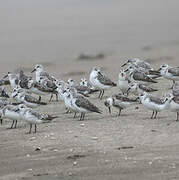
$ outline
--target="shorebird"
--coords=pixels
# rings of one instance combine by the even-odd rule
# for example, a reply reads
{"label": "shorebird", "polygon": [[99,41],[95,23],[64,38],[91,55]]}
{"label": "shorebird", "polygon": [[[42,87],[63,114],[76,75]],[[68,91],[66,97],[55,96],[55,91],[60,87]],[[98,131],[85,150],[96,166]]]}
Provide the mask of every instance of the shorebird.
{"label": "shorebird", "polygon": [[33,79],[31,78],[33,77],[25,75],[23,70],[20,70],[19,75],[19,81],[18,85],[22,88],[26,89],[30,89],[28,87],[28,82]]}
{"label": "shorebird", "polygon": [[25,93],[25,92],[20,89],[18,89],[14,88],[12,93],[11,96],[19,102],[23,103],[27,106],[33,108],[35,108],[39,106],[40,105],[47,105],[47,103],[39,101],[39,100],[34,97],[30,95]]}
{"label": "shorebird", "polygon": [[94,67],[91,72],[90,75],[90,83],[96,88],[100,90],[99,98],[102,99],[103,95],[104,95],[104,91],[105,89],[109,89],[109,88],[117,86],[116,83],[112,82],[110,79],[101,73],[100,69]]}
{"label": "shorebird", "polygon": [[7,100],[5,99],[9,98],[9,96],[5,87],[1,86],[0,89],[0,100]]}
{"label": "shorebird", "polygon": [[52,76],[48,74],[50,73],[46,73],[48,72],[44,71],[44,67],[40,64],[37,64],[36,66],[35,64],[35,67],[32,71],[31,73],[35,72],[36,74],[36,81],[38,82],[40,79],[40,77],[44,77],[51,81],[57,80]]}
{"label": "shorebird", "polygon": [[129,81],[127,75],[128,74],[123,71],[125,70],[121,70],[119,74],[118,85],[119,88],[123,94],[123,95],[126,94],[129,88]]}
{"label": "shorebird", "polygon": [[132,58],[134,59],[130,59],[125,62],[121,67],[123,67],[127,65],[134,65],[145,69],[152,70],[153,70],[152,66],[147,62],[142,60],[138,58]]}
{"label": "shorebird", "polygon": [[8,74],[3,77],[6,78],[8,77],[8,79],[10,83],[11,88],[13,88],[17,86],[19,82],[19,77],[17,75],[10,72],[8,72]]}
{"label": "shorebird", "polygon": [[53,116],[46,114],[40,113],[29,108],[28,108],[24,105],[19,105],[17,110],[16,111],[20,113],[21,119],[22,119],[27,122],[30,126],[29,133],[28,131],[29,135],[31,132],[32,126],[34,123],[35,129],[34,133],[36,133],[37,129],[37,124],[50,122],[54,119],[58,117],[57,116]]}
{"label": "shorebird", "polygon": [[175,96],[171,95],[168,97],[170,98],[169,109],[170,111],[178,113],[177,114],[177,120],[175,121],[179,121],[179,96]]}
{"label": "shorebird", "polygon": [[2,110],[2,116],[3,120],[5,118],[7,118],[13,121],[11,126],[10,129],[18,127],[17,126],[17,121],[20,121],[21,120],[21,116],[20,115],[17,111],[17,106],[11,105],[7,105],[3,107]]}
{"label": "shorebird", "polygon": [[57,87],[56,84],[57,80],[53,81],[48,79],[49,78],[44,77],[40,77],[40,80],[38,81],[42,86],[47,88],[50,89],[51,89],[51,96],[49,102],[52,100],[54,93],[56,96],[56,101],[58,101],[58,92],[56,91]]}
{"label": "shorebird", "polygon": [[179,83],[176,82],[173,84],[172,91],[173,96],[179,96]]}
{"label": "shorebird", "polygon": [[118,109],[119,109],[118,117],[119,116],[120,116],[122,110],[125,109],[130,106],[139,103],[138,99],[139,100],[138,96],[137,98],[129,98],[121,94],[117,94],[113,95],[110,97],[106,99],[104,103],[106,107],[108,107],[110,115],[111,113],[111,108],[112,106]]}
{"label": "shorebird", "polygon": [[139,71],[136,69],[135,69],[131,66],[129,66],[125,71],[125,72],[129,72],[129,79],[131,82],[135,82],[139,84],[148,84],[146,85],[153,83],[157,83],[157,81],[155,81],[146,74],[143,72]]}
{"label": "shorebird", "polygon": [[75,110],[76,111],[80,113],[81,113],[80,120],[84,120],[85,116],[85,115],[87,112],[91,112],[102,113],[100,109],[93,104],[86,98],[83,96],[78,94],[74,89],[70,89],[70,92],[71,104]]}
{"label": "shorebird", "polygon": [[142,94],[144,92],[153,92],[158,91],[158,90],[148,86],[142,84],[134,83],[136,82],[132,83],[129,85],[128,91],[127,89],[127,94],[130,93],[132,93],[137,96],[140,94]]}
{"label": "shorebird", "polygon": [[157,113],[168,108],[170,100],[167,96],[165,99],[157,97],[155,97],[145,92],[143,92],[143,93],[139,95],[141,102],[144,106],[150,110],[154,111],[153,112],[151,118],[152,119],[156,119],[157,115]]}
{"label": "shorebird", "polygon": [[162,76],[165,78],[173,81],[174,84],[175,81],[179,81],[179,67],[172,67],[167,64],[164,64],[160,66],[159,70]]}
{"label": "shorebird", "polygon": [[10,81],[9,80],[1,79],[0,82],[0,86],[9,85],[10,85]]}

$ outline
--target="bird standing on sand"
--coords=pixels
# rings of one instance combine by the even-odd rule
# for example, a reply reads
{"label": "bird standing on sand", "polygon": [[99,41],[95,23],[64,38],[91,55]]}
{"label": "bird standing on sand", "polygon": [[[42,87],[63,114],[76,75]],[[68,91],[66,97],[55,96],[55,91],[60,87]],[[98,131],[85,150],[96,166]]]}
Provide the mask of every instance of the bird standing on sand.
{"label": "bird standing on sand", "polygon": [[117,84],[113,82],[106,76],[102,74],[99,68],[96,68],[94,67],[91,72],[90,75],[90,83],[96,88],[100,90],[99,98],[102,99],[103,95],[104,95],[104,91],[105,89],[109,89],[109,88],[117,86]]}

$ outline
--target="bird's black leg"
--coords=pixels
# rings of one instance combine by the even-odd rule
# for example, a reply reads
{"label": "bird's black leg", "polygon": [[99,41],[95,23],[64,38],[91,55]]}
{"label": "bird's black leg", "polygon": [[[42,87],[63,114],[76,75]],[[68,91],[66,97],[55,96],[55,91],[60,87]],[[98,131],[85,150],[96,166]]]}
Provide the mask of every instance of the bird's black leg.
{"label": "bird's black leg", "polygon": [[82,112],[80,116],[80,122],[82,119]]}
{"label": "bird's black leg", "polygon": [[30,128],[28,133],[31,134],[32,124],[30,124]]}
{"label": "bird's black leg", "polygon": [[2,126],[3,119],[0,119],[0,122]]}
{"label": "bird's black leg", "polygon": [[85,113],[83,113],[83,119],[82,119],[83,121],[85,117]]}
{"label": "bird's black leg", "polygon": [[14,128],[18,127],[17,126],[17,121],[16,119]]}
{"label": "bird's black leg", "polygon": [[58,103],[58,94],[56,94],[56,100]]}
{"label": "bird's black leg", "polygon": [[53,94],[52,93],[49,101],[50,103],[53,97]]}
{"label": "bird's black leg", "polygon": [[74,118],[76,118],[76,113],[75,111],[73,119]]}
{"label": "bird's black leg", "polygon": [[154,110],[152,113],[151,119],[153,119],[154,114]]}
{"label": "bird's black leg", "polygon": [[12,129],[14,124],[14,119],[10,128],[11,129]]}
{"label": "bird's black leg", "polygon": [[123,109],[119,108],[118,116],[120,116],[121,112],[121,110]]}
{"label": "bird's black leg", "polygon": [[109,111],[109,114],[111,114],[111,107],[108,107]]}
{"label": "bird's black leg", "polygon": [[155,115],[154,119],[156,119],[158,112],[157,110],[155,113]]}
{"label": "bird's black leg", "polygon": [[100,99],[102,100],[104,94],[104,90],[103,89],[101,95]]}
{"label": "bird's black leg", "polygon": [[101,89],[98,97],[99,99],[101,96],[102,91]]}
{"label": "bird's black leg", "polygon": [[177,120],[175,121],[178,121],[179,119],[179,113],[177,111]]}
{"label": "bird's black leg", "polygon": [[39,96],[39,102],[41,102],[41,96]]}
{"label": "bird's black leg", "polygon": [[34,133],[36,133],[37,127],[36,123],[35,125],[35,129]]}

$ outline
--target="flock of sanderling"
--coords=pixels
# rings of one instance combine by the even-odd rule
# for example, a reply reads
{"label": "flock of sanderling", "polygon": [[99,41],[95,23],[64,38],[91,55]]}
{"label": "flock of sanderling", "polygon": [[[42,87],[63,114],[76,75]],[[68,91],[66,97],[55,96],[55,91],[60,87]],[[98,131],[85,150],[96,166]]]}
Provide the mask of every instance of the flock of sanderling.
{"label": "flock of sanderling", "polygon": [[[35,80],[30,76],[25,75],[23,71],[21,70],[18,75],[9,72],[0,82],[0,109],[1,125],[4,118],[12,119],[12,124],[10,128],[17,128],[17,121],[26,121],[30,126],[29,134],[32,130],[32,124],[35,128],[34,132],[36,133],[37,124],[47,122],[49,122],[58,117],[42,113],[41,113],[34,109],[39,106],[47,105],[47,103],[41,101],[41,96],[50,95],[50,102],[55,94],[57,102],[59,98],[63,102],[68,112],[74,112],[74,118],[76,117],[76,113],[80,113],[80,120],[84,120],[85,114],[89,112],[102,113],[102,111],[90,101],[88,97],[93,93],[99,92],[99,99],[102,99],[104,94],[104,90],[117,86],[121,92],[108,97],[103,104],[109,109],[109,113],[111,113],[111,106],[119,109],[119,115],[123,109],[135,104],[143,104],[147,109],[152,110],[152,114],[151,118],[157,118],[157,113],[163,110],[169,110],[177,113],[177,122],[179,119],[179,84],[175,81],[179,81],[179,67],[171,67],[166,64],[161,65],[158,70],[154,70],[149,63],[146,62],[137,58],[127,60],[121,67],[126,67],[120,71],[117,85],[102,73],[100,69],[95,67],[91,71],[89,79],[90,83],[84,78],[82,78],[79,85],[76,85],[73,79],[70,79],[66,82],[57,79],[45,71],[42,65],[37,64],[31,73],[35,72]],[[156,97],[148,94],[158,90],[149,86],[153,83],[158,83],[161,78],[162,77],[173,81],[172,92],[162,97]],[[10,85],[11,89],[11,97],[15,100],[12,102],[6,100],[9,96],[5,87],[5,86]],[[34,97],[33,94],[39,95],[39,98]]]}

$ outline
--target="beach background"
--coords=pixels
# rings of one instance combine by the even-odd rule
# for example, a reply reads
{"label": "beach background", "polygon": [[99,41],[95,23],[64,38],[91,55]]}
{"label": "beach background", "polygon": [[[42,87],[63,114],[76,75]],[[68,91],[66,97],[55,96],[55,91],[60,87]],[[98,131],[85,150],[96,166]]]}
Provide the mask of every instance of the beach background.
{"label": "beach background", "polygon": [[[0,0],[0,73],[2,77],[9,72],[17,72],[22,68],[28,75],[36,63],[44,65],[45,69],[59,79],[66,80],[71,77],[78,83],[82,76],[88,79],[90,71],[94,66],[100,67],[113,81],[117,82],[118,76],[122,63],[131,57],[138,57],[151,63],[154,68],[158,69],[161,64],[167,63],[173,66],[179,66],[179,0],[152,0],[148,1],[142,0],[59,0]],[[27,135],[23,122],[17,130],[7,130],[10,121],[6,120],[0,128],[0,179],[6,180],[13,179],[49,179],[53,180],[60,179],[90,179],[112,179],[131,179],[135,180],[160,179],[179,179],[178,173],[179,169],[179,124],[175,122],[175,114],[170,112],[161,112],[158,120],[150,120],[150,112],[140,105],[138,110],[133,107],[123,112],[121,117],[116,117],[116,110],[111,117],[104,106],[104,101],[99,101],[96,94],[89,99],[103,110],[103,115],[89,114],[84,123],[72,118],[72,114],[64,115],[65,109],[62,102],[52,102],[48,106],[38,108],[43,112],[47,112],[60,116],[53,123],[39,126],[37,134]],[[162,95],[167,92],[171,82],[162,79],[156,86],[160,91],[155,94]],[[105,98],[113,93],[119,92],[118,87],[105,92]],[[87,55],[89,58],[79,59],[81,54]],[[119,149],[124,146],[133,147],[130,149]],[[35,151],[36,147],[40,147],[39,151]],[[48,101],[48,96],[42,100]],[[101,54],[100,58],[93,58]]]}

